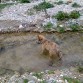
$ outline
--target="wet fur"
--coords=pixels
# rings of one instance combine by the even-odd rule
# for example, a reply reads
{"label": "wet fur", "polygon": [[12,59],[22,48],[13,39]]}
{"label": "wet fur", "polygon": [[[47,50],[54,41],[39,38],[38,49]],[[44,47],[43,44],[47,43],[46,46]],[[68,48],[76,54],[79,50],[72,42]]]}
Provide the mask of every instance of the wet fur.
{"label": "wet fur", "polygon": [[55,60],[56,59],[61,60],[61,55],[62,57],[61,52],[58,45],[56,43],[49,40],[42,35],[38,35],[38,43],[39,41],[42,45],[42,53],[44,54],[48,54],[49,55],[49,59],[50,61],[49,65],[52,66]]}

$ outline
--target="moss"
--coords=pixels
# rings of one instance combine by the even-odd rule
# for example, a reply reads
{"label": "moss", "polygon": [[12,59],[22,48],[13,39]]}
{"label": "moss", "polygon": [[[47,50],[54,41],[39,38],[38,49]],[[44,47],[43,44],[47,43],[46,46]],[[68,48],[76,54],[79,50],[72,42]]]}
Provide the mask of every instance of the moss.
{"label": "moss", "polygon": [[52,4],[48,2],[43,2],[38,5],[34,6],[34,9],[38,11],[39,11],[50,8],[54,7],[53,4]]}
{"label": "moss", "polygon": [[72,4],[72,7],[78,8],[76,7],[82,7],[80,5],[75,2],[75,3]]}
{"label": "moss", "polygon": [[30,3],[30,0],[19,0],[21,4],[22,3]]}
{"label": "moss", "polygon": [[77,68],[78,72],[83,73],[83,66],[80,66]]}
{"label": "moss", "polygon": [[44,24],[44,29],[47,30],[51,30],[52,27],[53,29],[53,24],[50,22],[48,22],[45,26]]}
{"label": "moss", "polygon": [[29,80],[28,79],[24,79],[23,83],[28,83]]}
{"label": "moss", "polygon": [[62,11],[59,11],[56,16],[55,14],[53,17],[57,19],[58,21],[67,20],[69,19],[69,14]]}
{"label": "moss", "polygon": [[79,18],[80,16],[80,15],[79,11],[74,10],[74,12],[73,10],[70,14],[70,18],[75,19]]}
{"label": "moss", "polygon": [[80,28],[79,24],[71,24],[70,27],[72,30],[73,31],[78,31]]}
{"label": "moss", "polygon": [[78,79],[73,78],[65,76],[63,76],[63,80],[67,80],[68,83],[83,83],[83,82],[82,82]]}
{"label": "moss", "polygon": [[42,79],[43,74],[40,72],[36,72],[32,75],[35,76],[40,79]]}
{"label": "moss", "polygon": [[46,80],[43,80],[39,83],[47,83]]}
{"label": "moss", "polygon": [[63,1],[57,1],[59,2],[55,2],[55,4],[59,5],[63,4]]}
{"label": "moss", "polygon": [[50,70],[49,69],[48,74],[54,74],[54,71]]}
{"label": "moss", "polygon": [[0,4],[0,11],[6,7],[14,4],[12,3],[3,3],[5,4]]}

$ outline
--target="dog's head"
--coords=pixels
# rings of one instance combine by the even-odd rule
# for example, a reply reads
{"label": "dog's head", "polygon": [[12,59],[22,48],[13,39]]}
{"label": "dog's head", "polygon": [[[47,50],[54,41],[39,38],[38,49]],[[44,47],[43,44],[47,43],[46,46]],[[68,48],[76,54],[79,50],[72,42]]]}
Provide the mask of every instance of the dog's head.
{"label": "dog's head", "polygon": [[39,35],[37,36],[38,38],[38,43],[43,43],[46,39],[43,35]]}

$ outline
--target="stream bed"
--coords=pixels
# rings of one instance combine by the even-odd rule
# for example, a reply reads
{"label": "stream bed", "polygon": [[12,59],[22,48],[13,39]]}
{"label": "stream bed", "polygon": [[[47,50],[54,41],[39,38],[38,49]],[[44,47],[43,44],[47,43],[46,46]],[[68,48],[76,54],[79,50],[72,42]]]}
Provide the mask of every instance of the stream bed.
{"label": "stream bed", "polygon": [[34,32],[28,33],[29,32],[24,33],[20,32],[20,33],[3,34],[0,35],[0,68],[8,69],[16,71],[22,70],[23,71],[41,71],[50,69],[51,70],[56,69],[60,69],[71,67],[80,66],[78,65],[83,66],[83,32],[74,32],[58,33],[41,33],[42,34],[47,38],[55,42],[59,45],[61,50],[63,54],[62,59],[63,60],[58,62],[56,61],[52,67],[48,65],[49,59],[50,58],[44,55],[42,55],[41,44],[38,44],[37,41],[37,35],[40,34],[40,33],[32,33]]}

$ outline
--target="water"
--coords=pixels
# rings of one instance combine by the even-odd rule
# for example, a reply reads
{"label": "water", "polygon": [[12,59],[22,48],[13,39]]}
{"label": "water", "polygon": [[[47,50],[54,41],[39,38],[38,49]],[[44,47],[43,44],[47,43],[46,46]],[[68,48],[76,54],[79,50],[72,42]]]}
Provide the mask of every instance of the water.
{"label": "water", "polygon": [[69,32],[65,33],[42,33],[45,37],[57,43],[57,45],[58,43],[63,54],[62,61],[60,62],[56,62],[56,60],[53,66],[54,67],[50,67],[48,64],[49,62],[48,56],[42,55],[41,46],[41,44],[37,44],[37,37],[38,33],[18,33],[8,34],[4,34],[0,35],[0,39],[2,47],[4,46],[4,49],[2,50],[0,50],[0,68],[2,68],[14,70],[18,70],[22,69],[26,71],[40,71],[50,69],[59,69],[67,67],[82,65],[83,67],[83,33],[81,32],[82,33],[74,32]]}

